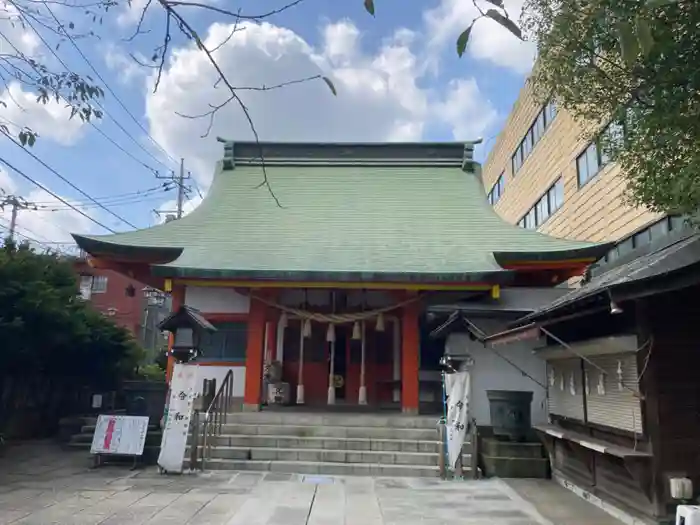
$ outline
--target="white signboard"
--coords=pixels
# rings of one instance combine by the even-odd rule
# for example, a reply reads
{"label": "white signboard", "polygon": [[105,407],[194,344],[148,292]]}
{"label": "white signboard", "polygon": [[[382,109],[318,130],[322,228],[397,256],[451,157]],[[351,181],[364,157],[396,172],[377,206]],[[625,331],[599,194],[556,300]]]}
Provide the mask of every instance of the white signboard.
{"label": "white signboard", "polygon": [[149,418],[144,416],[99,415],[91,447],[91,454],[106,454],[139,456],[143,454],[148,427]]}
{"label": "white signboard", "polygon": [[196,396],[197,365],[175,364],[169,394],[167,414],[167,419],[163,433],[160,453],[157,464],[166,472],[182,472],[186,446],[193,406],[193,401]]}
{"label": "white signboard", "polygon": [[466,368],[456,373],[445,375],[446,389],[448,394],[447,405],[447,419],[446,423],[448,456],[449,468],[454,469],[461,452],[465,437],[469,427],[469,409],[470,375],[470,371]]}

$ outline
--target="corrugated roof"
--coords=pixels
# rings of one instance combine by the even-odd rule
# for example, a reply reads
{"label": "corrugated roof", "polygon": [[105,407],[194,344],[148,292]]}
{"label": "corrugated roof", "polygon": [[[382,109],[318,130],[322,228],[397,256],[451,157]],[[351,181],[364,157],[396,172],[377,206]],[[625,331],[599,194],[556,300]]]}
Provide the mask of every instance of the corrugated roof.
{"label": "corrugated roof", "polygon": [[[606,293],[613,293],[616,288],[641,284],[685,269],[700,262],[700,234],[688,234],[687,236],[660,249],[614,268],[594,278],[589,282],[579,288],[572,291],[533,313],[518,320],[518,324],[531,323],[552,315],[557,311],[594,296]],[[648,292],[653,293],[653,288],[649,288]]]}
{"label": "corrugated roof", "polygon": [[[211,189],[200,207],[181,219],[146,229],[106,236],[74,236],[79,245],[94,256],[140,252],[140,257],[159,257],[164,264],[154,266],[154,274],[187,277],[298,279],[342,278],[362,280],[381,279],[393,280],[422,279],[469,281],[506,273],[497,261],[499,253],[529,259],[589,257],[602,255],[606,248],[596,244],[559,239],[507,223],[497,215],[487,201],[480,176],[462,170],[462,158],[419,162],[416,158],[362,161],[351,156],[336,163],[315,159],[312,164],[290,160],[288,147],[284,159],[266,158],[268,182],[283,207],[278,206],[265,188],[258,187],[264,177],[260,164],[226,161],[229,169],[219,162]],[[479,169],[478,164],[468,163],[468,169]],[[459,153],[465,147],[448,146]],[[438,145],[425,145],[435,151]]]}

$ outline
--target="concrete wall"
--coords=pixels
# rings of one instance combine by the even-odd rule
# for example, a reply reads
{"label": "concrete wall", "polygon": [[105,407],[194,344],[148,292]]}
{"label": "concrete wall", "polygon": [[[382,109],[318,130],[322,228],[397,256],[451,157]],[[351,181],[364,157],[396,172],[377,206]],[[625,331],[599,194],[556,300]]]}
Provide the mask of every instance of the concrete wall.
{"label": "concrete wall", "polygon": [[[451,352],[466,349],[475,361],[472,377],[472,413],[479,425],[491,425],[489,404],[486,390],[512,390],[533,391],[531,410],[533,424],[547,422],[546,405],[546,392],[542,387],[496,354],[496,352],[506,358],[542,384],[546,386],[546,367],[544,361],[532,354],[533,342],[521,342],[504,345],[495,349],[487,348],[480,342],[471,340],[467,334],[458,333],[449,336],[446,345]],[[504,324],[492,321],[478,320],[474,323],[489,334],[505,328]]]}
{"label": "concrete wall", "polygon": [[561,176],[564,184],[564,205],[540,227],[539,231],[559,237],[593,241],[607,241],[620,239],[660,217],[644,209],[623,205],[622,198],[625,183],[619,167],[613,164],[607,166],[580,189],[577,181],[576,158],[590,143],[581,137],[584,128],[567,112],[560,108],[558,114],[515,175],[512,171],[511,158],[542,107],[535,99],[530,85],[527,81],[483,167],[483,181],[487,193],[501,174],[505,174],[505,191],[494,209],[508,222],[517,223],[532,207],[553,183]]}

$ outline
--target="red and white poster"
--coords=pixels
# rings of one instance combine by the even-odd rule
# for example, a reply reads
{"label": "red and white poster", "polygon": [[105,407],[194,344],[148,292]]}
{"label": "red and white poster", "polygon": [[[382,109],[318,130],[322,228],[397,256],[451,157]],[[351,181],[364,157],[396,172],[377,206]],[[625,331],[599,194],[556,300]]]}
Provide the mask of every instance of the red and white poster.
{"label": "red and white poster", "polygon": [[148,429],[149,417],[143,416],[99,415],[91,447],[91,454],[108,454],[134,456],[140,456],[143,452]]}

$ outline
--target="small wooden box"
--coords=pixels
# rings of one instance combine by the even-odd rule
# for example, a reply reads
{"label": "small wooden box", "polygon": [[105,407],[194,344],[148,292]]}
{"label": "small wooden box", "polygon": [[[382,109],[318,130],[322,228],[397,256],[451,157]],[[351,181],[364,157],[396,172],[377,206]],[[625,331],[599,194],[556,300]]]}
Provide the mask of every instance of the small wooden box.
{"label": "small wooden box", "polygon": [[289,383],[283,382],[274,383],[268,384],[268,404],[283,405],[288,405],[290,402],[290,392]]}

